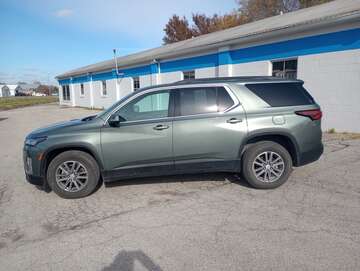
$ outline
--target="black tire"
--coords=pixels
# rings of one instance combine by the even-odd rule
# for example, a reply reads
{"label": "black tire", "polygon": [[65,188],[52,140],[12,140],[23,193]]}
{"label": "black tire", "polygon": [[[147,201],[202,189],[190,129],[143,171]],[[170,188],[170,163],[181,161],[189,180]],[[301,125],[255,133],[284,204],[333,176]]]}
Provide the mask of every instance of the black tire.
{"label": "black tire", "polygon": [[[66,151],[56,156],[50,163],[47,170],[47,180],[49,185],[54,192],[59,196],[63,198],[69,199],[73,199],[85,197],[91,194],[96,189],[99,182],[100,176],[100,172],[99,167],[96,161],[92,156],[87,153],[80,151],[73,150],[71,151]],[[66,161],[76,161],[80,163],[85,167],[87,171],[88,177],[86,184],[80,191],[73,192],[67,191],[62,188],[57,184],[56,179],[56,171],[59,166]]]}
{"label": "black tire", "polygon": [[[261,141],[250,146],[245,152],[243,156],[242,165],[242,170],[243,176],[248,183],[252,186],[256,188],[263,189],[270,189],[278,187],[287,181],[292,171],[292,159],[288,151],[284,147],[277,143],[272,141]],[[272,182],[265,182],[258,179],[255,174],[253,170],[253,164],[257,156],[262,153],[268,151],[273,152],[281,156],[283,160],[284,164],[283,168],[283,172],[278,179]]]}

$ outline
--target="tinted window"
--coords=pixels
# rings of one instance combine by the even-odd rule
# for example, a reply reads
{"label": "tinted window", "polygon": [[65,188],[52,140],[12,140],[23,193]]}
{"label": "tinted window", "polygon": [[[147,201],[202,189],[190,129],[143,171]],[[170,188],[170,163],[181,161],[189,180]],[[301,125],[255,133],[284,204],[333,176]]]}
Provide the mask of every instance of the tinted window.
{"label": "tinted window", "polygon": [[290,106],[302,105],[313,104],[314,101],[310,94],[304,88],[301,83],[269,83],[265,84],[246,84],[246,87],[267,103],[273,107]]}
{"label": "tinted window", "polygon": [[106,96],[107,94],[107,88],[106,81],[102,81],[102,94],[101,92],[102,96]]}
{"label": "tinted window", "polygon": [[290,60],[286,60],[274,61],[272,62],[273,70],[272,75],[278,77],[293,79],[297,78],[297,59],[294,59]]}
{"label": "tinted window", "polygon": [[70,100],[70,90],[69,85],[64,85],[62,86],[63,96],[63,100]]}
{"label": "tinted window", "polygon": [[133,87],[134,91],[138,90],[140,87],[140,81],[139,77],[133,77]]}
{"label": "tinted window", "polygon": [[186,116],[187,115],[192,115],[209,113],[213,113],[223,111],[228,108],[232,106],[234,103],[230,96],[224,88],[218,88],[215,87],[211,88],[195,88],[183,89],[179,90],[179,102],[178,115]]}
{"label": "tinted window", "polygon": [[225,89],[221,87],[222,88],[217,88],[218,104],[218,111],[221,112],[222,112],[234,105],[234,102],[228,93]]}
{"label": "tinted window", "polygon": [[121,108],[116,114],[120,115],[123,118],[127,121],[145,120],[150,119],[154,119],[168,117],[169,101],[170,94],[169,91],[160,91],[162,92],[151,93],[143,95],[135,99]]}
{"label": "tinted window", "polygon": [[81,89],[80,94],[83,95],[84,95],[84,84],[80,84],[80,91]]}
{"label": "tinted window", "polygon": [[193,71],[185,71],[183,72],[183,76],[184,80],[196,79],[195,78],[195,71],[191,70]]}

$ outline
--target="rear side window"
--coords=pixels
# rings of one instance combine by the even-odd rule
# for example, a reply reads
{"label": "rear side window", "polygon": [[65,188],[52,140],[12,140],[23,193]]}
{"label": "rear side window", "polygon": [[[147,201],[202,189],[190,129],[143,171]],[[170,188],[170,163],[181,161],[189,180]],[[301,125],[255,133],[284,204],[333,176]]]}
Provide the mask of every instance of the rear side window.
{"label": "rear side window", "polygon": [[231,107],[234,103],[228,93],[224,88],[220,87],[201,87],[195,88],[180,89],[178,93],[178,98],[177,115],[185,116],[190,115],[204,114],[209,113],[221,112]]}
{"label": "rear side window", "polygon": [[310,94],[306,90],[301,83],[268,83],[266,84],[246,84],[246,87],[272,107],[290,106],[305,105],[314,104],[314,100]]}
{"label": "rear side window", "polygon": [[234,102],[227,91],[222,87],[221,87],[217,88],[218,108],[218,111],[221,112],[222,112],[234,105]]}

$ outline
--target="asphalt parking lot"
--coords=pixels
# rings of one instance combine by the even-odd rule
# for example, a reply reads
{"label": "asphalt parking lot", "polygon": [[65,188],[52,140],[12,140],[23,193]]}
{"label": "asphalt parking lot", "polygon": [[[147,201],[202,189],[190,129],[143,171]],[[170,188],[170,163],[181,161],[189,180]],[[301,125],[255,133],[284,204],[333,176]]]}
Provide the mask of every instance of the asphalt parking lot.
{"label": "asphalt parking lot", "polygon": [[45,105],[0,112],[0,270],[193,270],[360,270],[360,140],[340,140],[335,136],[325,138],[325,153],[318,162],[295,170],[287,183],[276,190],[256,190],[248,187],[245,182],[230,174],[212,174],[140,179],[117,183],[109,187],[102,186],[96,193],[87,198],[76,200],[64,200],[52,193],[46,193],[25,182],[22,161],[22,146],[25,135],[35,128],[59,121],[71,119],[92,114],[89,110],[74,108],[61,108],[55,105]]}

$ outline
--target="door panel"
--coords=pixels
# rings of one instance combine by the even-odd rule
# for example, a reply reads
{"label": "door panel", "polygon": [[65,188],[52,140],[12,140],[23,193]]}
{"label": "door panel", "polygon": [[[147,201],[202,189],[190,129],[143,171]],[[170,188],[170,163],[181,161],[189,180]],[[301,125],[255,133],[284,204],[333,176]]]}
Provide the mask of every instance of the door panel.
{"label": "door panel", "polygon": [[[247,133],[246,117],[242,106],[236,101],[232,99],[226,89],[222,87],[197,87],[199,88],[177,90],[175,108],[176,116],[173,122],[173,141],[175,168],[184,170],[191,169],[191,165],[198,169],[219,169],[229,167],[234,167],[234,161],[238,164],[240,146]],[[223,113],[218,111],[225,111],[231,109],[228,113]]]}
{"label": "door panel", "polygon": [[[136,124],[123,124],[118,127],[104,127],[101,134],[102,150],[105,163],[107,170],[114,170],[129,167],[137,168],[137,167],[161,165],[167,164],[171,165],[173,164],[172,160],[172,121],[165,121],[163,122],[156,122]],[[161,125],[169,128],[163,129],[158,129],[156,128]]]}
{"label": "door panel", "polygon": [[[174,133],[173,137],[175,165],[177,169],[181,167],[182,163],[185,167],[189,163],[199,163],[198,166],[207,167],[213,167],[212,163],[223,162],[226,167],[226,162],[230,162],[238,159],[240,146],[247,133],[247,129],[245,116],[241,111],[236,114],[224,114],[220,116],[189,118],[190,119],[177,120],[173,122],[173,129]],[[243,121],[236,123],[229,123],[228,120],[235,118]]]}
{"label": "door panel", "polygon": [[150,168],[159,167],[159,170],[164,169],[168,170],[173,168],[173,158],[172,135],[173,131],[171,118],[169,118],[173,106],[171,106],[173,100],[170,96],[170,91],[155,91],[143,94],[135,98],[120,108],[114,115],[118,115],[122,121],[118,127],[105,126],[102,130],[101,135],[102,152],[105,166],[107,171],[119,172],[119,176],[121,171],[131,175],[141,175]]}

